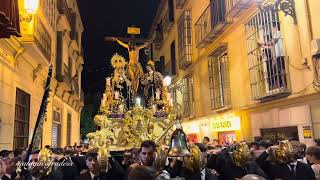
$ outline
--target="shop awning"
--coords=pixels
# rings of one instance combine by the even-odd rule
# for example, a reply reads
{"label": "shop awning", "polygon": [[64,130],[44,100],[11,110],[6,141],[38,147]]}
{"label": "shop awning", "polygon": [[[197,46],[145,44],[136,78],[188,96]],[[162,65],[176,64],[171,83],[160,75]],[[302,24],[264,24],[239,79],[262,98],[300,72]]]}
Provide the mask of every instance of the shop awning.
{"label": "shop awning", "polygon": [[12,35],[20,37],[19,15],[18,2],[18,0],[1,0],[0,13],[0,38],[8,38]]}

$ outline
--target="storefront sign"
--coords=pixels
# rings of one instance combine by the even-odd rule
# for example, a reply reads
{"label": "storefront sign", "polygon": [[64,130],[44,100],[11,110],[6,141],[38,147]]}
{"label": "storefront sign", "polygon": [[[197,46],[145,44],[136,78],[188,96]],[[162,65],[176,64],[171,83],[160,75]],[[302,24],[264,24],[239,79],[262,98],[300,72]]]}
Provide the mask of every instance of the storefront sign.
{"label": "storefront sign", "polygon": [[240,130],[240,118],[235,116],[232,116],[227,119],[214,119],[212,122],[213,131],[219,132],[226,131],[231,131]]}
{"label": "storefront sign", "polygon": [[309,126],[303,126],[303,133],[304,139],[311,139],[312,138],[311,131],[311,127]]}

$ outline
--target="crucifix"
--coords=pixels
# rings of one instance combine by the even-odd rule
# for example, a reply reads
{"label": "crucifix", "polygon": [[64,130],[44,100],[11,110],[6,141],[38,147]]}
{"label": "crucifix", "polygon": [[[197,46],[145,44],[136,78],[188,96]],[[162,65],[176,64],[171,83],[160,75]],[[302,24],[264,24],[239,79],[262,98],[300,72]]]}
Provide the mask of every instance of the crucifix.
{"label": "crucifix", "polygon": [[[115,41],[120,45],[127,49],[129,54],[129,61],[127,70],[129,79],[131,80],[133,91],[133,95],[136,96],[137,94],[139,84],[139,80],[143,75],[143,70],[141,65],[139,61],[139,53],[140,49],[142,49],[148,46],[151,42],[151,40],[143,39],[136,39],[135,36],[139,34],[140,34],[140,28],[132,27],[128,27],[128,29],[127,33],[131,35],[131,38],[125,38],[109,37],[105,37],[106,42],[107,41]],[[143,44],[138,46],[134,43],[138,43],[136,42],[143,43]],[[129,43],[124,43],[127,42]]]}

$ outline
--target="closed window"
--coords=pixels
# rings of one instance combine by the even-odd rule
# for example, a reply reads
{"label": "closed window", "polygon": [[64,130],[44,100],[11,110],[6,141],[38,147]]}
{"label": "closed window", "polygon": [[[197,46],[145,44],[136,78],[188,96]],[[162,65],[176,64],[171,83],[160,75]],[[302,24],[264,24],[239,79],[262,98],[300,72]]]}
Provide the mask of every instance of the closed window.
{"label": "closed window", "polygon": [[17,88],[16,93],[15,113],[14,132],[13,150],[20,147],[22,148],[26,148],[28,147],[29,133],[29,125],[30,105],[30,95],[23,91]]}
{"label": "closed window", "polygon": [[52,147],[56,148],[57,147],[61,147],[61,118],[62,120],[61,113],[61,109],[56,107],[54,107],[53,112],[53,116],[52,133]]}
{"label": "closed window", "polygon": [[194,100],[194,90],[193,77],[194,76],[190,75],[186,77],[182,80],[182,84],[183,100],[183,109],[184,117],[190,117],[194,115],[194,109],[195,105]]}
{"label": "closed window", "polygon": [[70,147],[71,143],[72,128],[72,115],[73,114],[69,113],[67,115],[67,145],[69,145]]}
{"label": "closed window", "polygon": [[192,38],[191,19],[191,11],[188,10],[184,12],[179,19],[178,24],[178,46],[179,60],[180,68],[184,69],[188,67],[192,62]]}
{"label": "closed window", "polygon": [[211,108],[216,110],[219,109],[224,108],[228,108],[230,105],[230,86],[229,75],[228,58],[226,46],[223,46],[214,51],[209,57],[208,67],[209,71],[209,80],[210,96]]}

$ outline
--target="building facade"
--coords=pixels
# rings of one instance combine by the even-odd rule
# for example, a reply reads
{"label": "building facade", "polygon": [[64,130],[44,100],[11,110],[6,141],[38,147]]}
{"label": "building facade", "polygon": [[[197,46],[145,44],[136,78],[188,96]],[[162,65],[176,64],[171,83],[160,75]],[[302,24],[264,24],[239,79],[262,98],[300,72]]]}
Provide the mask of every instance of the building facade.
{"label": "building facade", "polygon": [[[162,0],[153,23],[152,29],[150,34],[155,38],[153,46],[153,57],[162,72],[173,77],[173,83],[171,87],[172,97],[174,102],[183,106],[183,127],[189,138],[196,141],[201,141],[204,136],[217,139],[221,144],[236,141],[247,140],[251,141],[258,136],[277,139],[286,138],[295,138],[307,144],[312,144],[314,139],[320,138],[320,125],[319,64],[320,24],[316,19],[320,14],[317,10],[320,4],[318,0],[261,1],[249,0]],[[288,9],[280,9],[284,5],[290,5]]]}
{"label": "building facade", "polygon": [[75,0],[40,0],[35,12],[29,12],[24,1],[25,0],[18,0],[21,37],[12,36],[9,38],[4,38],[0,39],[0,149],[6,149],[10,150],[20,147],[26,148],[30,142],[32,137],[41,103],[47,77],[49,63],[53,65],[53,75],[51,82],[49,100],[46,115],[43,127],[42,146],[49,145],[52,147],[63,147],[67,145],[72,145],[80,142],[80,114],[83,103],[83,93],[81,89],[81,77],[82,65],[84,62],[81,44],[81,36],[83,29],[78,7]]}

